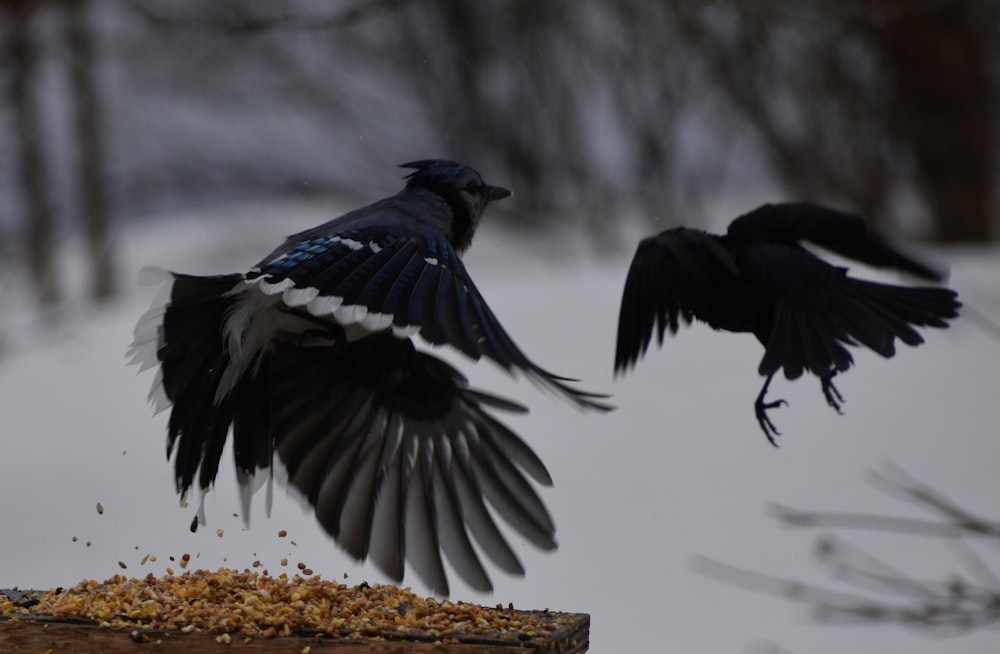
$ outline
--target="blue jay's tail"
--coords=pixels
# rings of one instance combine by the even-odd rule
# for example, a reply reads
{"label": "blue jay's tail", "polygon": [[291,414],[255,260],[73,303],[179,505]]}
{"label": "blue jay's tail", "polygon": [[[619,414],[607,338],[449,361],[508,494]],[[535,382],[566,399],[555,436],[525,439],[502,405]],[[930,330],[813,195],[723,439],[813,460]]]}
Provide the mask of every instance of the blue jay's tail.
{"label": "blue jay's tail", "polygon": [[167,273],[169,296],[164,304],[155,305],[139,321],[129,353],[132,363],[140,363],[143,370],[160,365],[149,397],[158,412],[172,405],[168,426],[167,454],[169,459],[176,446],[175,477],[178,492],[183,496],[189,491],[200,468],[198,483],[201,489],[207,489],[215,478],[228,430],[233,419],[232,401],[228,397],[220,402],[216,402],[216,389],[228,364],[228,357],[223,336],[223,322],[236,299],[228,293],[244,278],[242,274],[235,274],[204,277]]}

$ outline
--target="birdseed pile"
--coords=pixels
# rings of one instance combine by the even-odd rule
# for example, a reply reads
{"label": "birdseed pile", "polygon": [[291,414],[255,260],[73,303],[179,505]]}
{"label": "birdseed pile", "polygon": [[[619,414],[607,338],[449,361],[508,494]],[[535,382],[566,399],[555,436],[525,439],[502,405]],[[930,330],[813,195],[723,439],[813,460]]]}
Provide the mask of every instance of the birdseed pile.
{"label": "birdseed pile", "polygon": [[524,641],[547,634],[573,622],[570,616],[547,611],[537,612],[514,611],[513,607],[492,609],[468,603],[425,598],[391,585],[368,585],[348,586],[314,577],[293,576],[221,569],[188,571],[180,575],[148,576],[138,579],[118,575],[103,582],[86,580],[69,589],[57,589],[31,596],[27,601],[0,596],[0,617],[10,620],[47,616],[62,619],[86,619],[102,627],[141,630],[196,631],[216,633],[221,643],[237,638],[313,635],[340,638],[408,639],[435,642],[456,642],[460,638],[476,636],[501,641]]}

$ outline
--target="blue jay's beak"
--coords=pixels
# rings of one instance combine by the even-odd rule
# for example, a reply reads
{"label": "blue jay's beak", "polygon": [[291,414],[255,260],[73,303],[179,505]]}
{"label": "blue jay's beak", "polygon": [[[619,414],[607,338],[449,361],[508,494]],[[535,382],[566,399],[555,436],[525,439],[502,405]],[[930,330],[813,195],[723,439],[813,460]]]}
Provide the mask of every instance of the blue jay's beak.
{"label": "blue jay's beak", "polygon": [[503,187],[486,185],[484,189],[484,196],[488,202],[499,200],[511,196],[513,192]]}

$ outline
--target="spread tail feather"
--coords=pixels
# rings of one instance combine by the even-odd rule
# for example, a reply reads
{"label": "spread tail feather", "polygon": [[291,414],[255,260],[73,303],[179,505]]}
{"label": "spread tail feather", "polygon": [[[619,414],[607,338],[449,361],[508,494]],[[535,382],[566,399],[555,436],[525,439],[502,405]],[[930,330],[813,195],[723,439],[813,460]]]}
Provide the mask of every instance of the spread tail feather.
{"label": "spread tail feather", "polygon": [[129,352],[131,362],[145,369],[156,365],[160,366],[150,397],[160,410],[172,405],[168,426],[167,454],[175,456],[175,475],[178,492],[184,495],[191,489],[196,473],[201,490],[207,489],[215,479],[225,440],[234,417],[231,401],[215,402],[215,390],[228,361],[221,326],[233,300],[228,294],[244,276],[237,274],[202,277],[169,273],[166,303],[154,305],[138,322]]}
{"label": "spread tail feather", "polygon": [[766,377],[783,368],[787,379],[796,379],[804,370],[821,377],[848,369],[854,361],[845,345],[863,345],[887,358],[894,356],[896,338],[910,346],[920,345],[924,339],[915,327],[946,328],[949,320],[957,317],[961,305],[954,290],[935,287],[904,287],[850,278],[846,278],[829,297],[828,307],[823,312],[804,308],[780,300],[777,305],[774,324],[758,371]]}

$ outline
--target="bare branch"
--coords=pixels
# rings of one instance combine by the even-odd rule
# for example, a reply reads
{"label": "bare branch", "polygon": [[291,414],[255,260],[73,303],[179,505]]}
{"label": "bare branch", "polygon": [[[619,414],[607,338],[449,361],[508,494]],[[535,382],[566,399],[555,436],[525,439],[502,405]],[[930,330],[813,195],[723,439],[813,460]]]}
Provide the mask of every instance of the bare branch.
{"label": "bare branch", "polygon": [[896,465],[886,464],[885,470],[872,474],[872,482],[878,489],[930,512],[938,520],[924,520],[877,515],[801,511],[778,506],[774,510],[776,517],[786,525],[814,528],[845,528],[947,538],[959,564],[959,570],[942,580],[919,580],[867,551],[833,535],[820,535],[817,549],[819,562],[834,579],[851,589],[847,592],[755,572],[720,562],[702,558],[695,562],[695,570],[726,583],[761,593],[778,596],[811,606],[818,620],[836,624],[894,624],[946,634],[962,633],[975,629],[1000,627],[1000,577],[967,540],[974,537],[977,543],[1000,545],[1000,524],[972,514],[940,492],[916,480]]}

